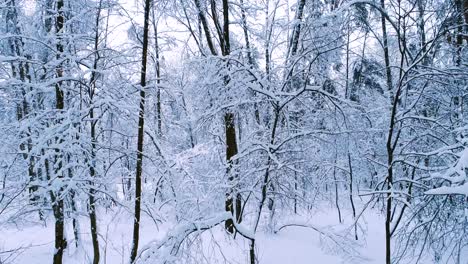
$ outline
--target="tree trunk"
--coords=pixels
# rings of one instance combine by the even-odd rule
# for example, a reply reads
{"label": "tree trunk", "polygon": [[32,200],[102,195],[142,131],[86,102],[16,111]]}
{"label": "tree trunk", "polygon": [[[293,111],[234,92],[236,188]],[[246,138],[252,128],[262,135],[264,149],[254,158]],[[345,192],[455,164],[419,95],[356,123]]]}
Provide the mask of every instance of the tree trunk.
{"label": "tree trunk", "polygon": [[[340,209],[339,202],[338,183],[336,176],[336,171],[337,155],[337,151],[335,147],[334,169],[333,167],[333,177],[335,189],[335,203],[338,215],[339,224],[340,223],[342,223],[341,211]],[[336,146],[336,141],[335,144]]]}
{"label": "tree trunk", "polygon": [[198,16],[203,27],[208,46],[212,55],[216,57],[217,53],[212,40],[210,31],[209,27],[208,22],[204,13],[201,5],[200,0],[194,0],[194,2],[196,6],[198,12]]}
{"label": "tree trunk", "polygon": [[[226,158],[228,167],[227,170],[228,180],[230,184],[235,185],[238,178],[233,169],[234,162],[233,157],[238,154],[237,144],[235,122],[235,114],[230,110],[228,110],[224,115],[224,122],[226,142]],[[223,18],[223,27],[221,33],[220,25],[217,14],[213,16],[214,21],[217,26],[217,31],[220,39],[222,56],[226,56],[230,55],[229,22],[229,5],[228,0],[222,0]],[[225,210],[234,214],[237,221],[241,222],[242,218],[241,214],[242,200],[240,193],[237,193],[234,187],[232,187],[226,192],[225,205]],[[200,0],[193,0],[197,9],[199,18],[204,30],[207,43],[212,55],[217,57],[217,53],[212,40],[207,20],[201,5]],[[234,233],[233,219],[230,219],[225,222],[225,229],[230,233]],[[229,82],[229,78],[225,75],[225,87]]]}
{"label": "tree trunk", "polygon": [[[387,87],[390,92],[392,91],[393,83],[392,85],[392,80],[391,76],[392,76],[390,65],[389,53],[388,44],[388,39],[386,27],[386,19],[384,15],[382,13],[381,17],[382,35],[383,40],[382,42],[383,44],[384,58],[386,70],[386,75]],[[385,0],[381,0],[381,6],[385,11]]]}
{"label": "tree trunk", "polygon": [[53,258],[53,264],[62,264],[63,254],[64,251],[67,245],[67,243],[64,236],[64,211],[63,213],[64,204],[63,199],[59,197],[56,197],[53,207],[53,211],[55,219],[55,252]]}
{"label": "tree trunk", "polygon": [[[64,203],[62,195],[64,187],[61,185],[57,194],[52,194],[53,211],[55,219],[55,251],[53,259],[53,264],[62,264],[63,253],[67,245],[64,234]],[[56,46],[57,50],[57,60],[60,60],[63,55],[64,49],[62,40],[64,21],[64,13],[63,9],[64,5],[64,0],[57,0],[56,4],[57,16],[55,25],[57,38],[57,42]],[[55,107],[59,116],[64,108],[64,93],[62,89],[62,83],[61,81],[55,84],[56,103]],[[60,79],[63,75],[63,69],[60,64],[56,69],[56,76]],[[63,165],[61,161],[59,161],[56,172],[59,172]],[[56,149],[56,154],[61,156],[60,149]],[[57,175],[58,179],[62,179],[64,175]],[[57,139],[59,144],[61,143],[62,139]]]}
{"label": "tree trunk", "polygon": [[[93,259],[93,264],[99,263],[100,257],[100,252],[98,236],[97,222],[97,218],[95,204],[95,193],[94,182],[90,180],[89,201],[89,209],[90,225],[94,256]],[[95,169],[95,163],[96,165],[95,159],[96,139],[96,135],[95,128],[96,122],[92,119],[94,119],[94,111],[92,106],[90,110],[91,128],[91,157],[90,172],[90,176],[93,180],[96,176]]]}
{"label": "tree trunk", "polygon": [[[79,233],[79,228],[78,215],[77,208],[75,200],[76,194],[74,190],[72,190],[74,189],[70,190],[70,204],[71,208],[72,224],[73,231],[75,242],[75,247],[78,248],[80,240]],[[68,170],[71,171],[71,169]]]}
{"label": "tree trunk", "polygon": [[247,25],[246,10],[245,12],[244,0],[240,0],[241,16],[241,21],[244,34],[245,44],[246,45],[247,57],[249,65],[253,67],[254,63],[252,55],[250,42]]}
{"label": "tree trunk", "polygon": [[[247,23],[246,12],[244,4],[244,0],[240,0],[241,16],[241,22],[243,30],[245,43],[246,47],[247,56],[247,60],[249,65],[249,67],[253,68],[255,66],[252,54],[251,46],[248,31]],[[254,101],[254,117],[257,124],[258,125],[260,125],[260,113],[258,108],[258,104]],[[255,98],[256,96],[256,92],[252,92],[252,96]]]}
{"label": "tree trunk", "polygon": [[157,134],[160,138],[162,135],[162,118],[161,95],[161,89],[159,85],[161,80],[160,65],[160,51],[159,46],[158,31],[155,14],[155,10],[153,8],[152,13],[152,22],[154,33],[154,38],[155,44],[154,42],[155,52],[155,64],[157,89],[156,102],[156,116],[157,130]]}
{"label": "tree trunk", "polygon": [[89,183],[89,199],[88,203],[90,222],[90,228],[93,247],[93,264],[98,264],[100,260],[100,252],[98,235],[97,220],[95,201],[95,196],[94,179],[96,176],[95,165],[96,167],[96,125],[97,123],[94,119],[94,109],[93,102],[96,85],[98,61],[100,57],[98,49],[99,37],[99,24],[101,12],[102,4],[102,0],[99,0],[99,7],[96,18],[95,24],[96,30],[94,42],[94,49],[96,56],[94,60],[93,67],[93,71],[90,80],[90,85],[92,88],[89,95],[91,105],[89,110],[90,122],[91,152],[90,150],[91,160],[89,167],[90,178],[92,179]]}
{"label": "tree trunk", "polygon": [[[349,145],[348,147],[348,158],[349,176],[349,195],[350,203],[352,208],[353,218],[354,220],[356,217],[356,211],[353,196],[353,172],[352,167],[351,156],[349,152]],[[355,240],[358,240],[357,229],[357,224],[354,225],[355,236]]]}
{"label": "tree trunk", "polygon": [[[236,178],[233,174],[232,168],[233,164],[232,156],[233,157],[238,153],[236,139],[236,134],[234,122],[234,114],[230,112],[225,114],[226,143],[226,157],[228,164],[228,179],[231,184],[233,184]],[[241,210],[237,209],[241,207],[241,199],[240,195],[236,195],[234,190],[232,188],[226,195],[225,207],[226,211],[230,211],[231,213],[236,214],[236,218],[238,222],[241,221]],[[226,230],[233,234],[234,230],[233,220],[229,218],[225,223]],[[236,209],[234,209],[233,201],[234,196],[236,200]]]}
{"label": "tree trunk", "polygon": [[296,10],[295,20],[295,24],[293,30],[288,52],[288,56],[287,57],[288,59],[292,57],[296,54],[299,44],[299,40],[301,29],[301,23],[303,16],[305,4],[306,0],[298,0],[297,11]]}
{"label": "tree trunk", "polygon": [[137,153],[135,189],[134,225],[132,246],[130,259],[132,264],[135,260],[137,255],[139,239],[140,216],[141,212],[142,177],[143,157],[144,128],[145,102],[146,72],[148,47],[149,23],[149,16],[151,5],[151,0],[145,0],[144,20],[142,56],[140,88],[140,98],[139,109],[138,126]]}
{"label": "tree trunk", "polygon": [[[391,72],[389,55],[387,35],[386,26],[386,20],[385,16],[381,13],[382,36],[383,40],[384,61],[385,61],[386,74],[387,88],[390,93],[390,102],[393,103],[392,108],[392,114],[390,122],[390,127],[386,146],[387,150],[387,176],[386,180],[387,184],[386,211],[385,229],[386,257],[386,264],[391,264],[391,222],[392,202],[392,198],[390,193],[392,188],[393,180],[393,152],[392,141],[395,123],[394,117],[395,117],[397,105],[396,107],[397,101],[394,97],[393,92],[392,74]],[[385,11],[385,0],[380,0],[381,6]]]}

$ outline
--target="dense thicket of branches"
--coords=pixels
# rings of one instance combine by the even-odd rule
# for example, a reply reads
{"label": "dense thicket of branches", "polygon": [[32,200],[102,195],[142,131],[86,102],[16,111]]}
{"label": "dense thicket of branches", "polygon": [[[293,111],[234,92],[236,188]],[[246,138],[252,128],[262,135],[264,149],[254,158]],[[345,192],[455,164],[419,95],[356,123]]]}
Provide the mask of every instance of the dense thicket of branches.
{"label": "dense thicket of branches", "polygon": [[[312,215],[323,202],[332,203],[338,212],[340,224],[347,217],[353,217],[349,234],[341,236],[314,228],[347,254],[353,255],[352,244],[346,237],[359,240],[365,235],[359,227],[362,210],[378,210],[385,219],[386,263],[415,263],[423,261],[462,263],[462,253],[468,251],[468,97],[468,0],[331,0],[159,0],[133,1],[99,0],[0,0],[0,223],[54,221],[55,249],[53,263],[62,263],[63,252],[86,238],[93,241],[93,263],[102,263],[102,241],[99,228],[100,208],[125,208],[136,215],[130,262],[161,263],[184,260],[190,250],[186,239],[222,223],[234,239],[246,239],[250,246],[249,263],[257,263],[255,234],[261,230],[275,232],[294,223],[285,223],[286,216]],[[157,221],[170,223],[177,227],[163,239],[138,248],[140,211]],[[89,218],[91,231],[79,232],[80,215]],[[74,237],[66,239],[66,228],[72,228]],[[351,209],[352,216],[341,215],[343,208]]]}

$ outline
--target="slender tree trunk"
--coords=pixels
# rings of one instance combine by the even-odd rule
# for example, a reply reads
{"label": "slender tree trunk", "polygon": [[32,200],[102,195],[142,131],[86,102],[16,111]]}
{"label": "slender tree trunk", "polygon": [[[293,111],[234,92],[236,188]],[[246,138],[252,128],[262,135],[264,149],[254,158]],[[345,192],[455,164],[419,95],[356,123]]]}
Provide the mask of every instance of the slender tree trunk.
{"label": "slender tree trunk", "polygon": [[[390,101],[393,105],[392,106],[392,113],[389,132],[386,146],[387,150],[387,176],[386,180],[387,184],[386,207],[385,233],[386,255],[386,264],[391,264],[391,224],[392,202],[392,198],[390,193],[392,188],[393,182],[393,151],[392,142],[393,134],[395,126],[394,114],[396,114],[396,108],[397,100],[394,98],[393,91],[392,74],[390,66],[390,59],[388,45],[388,40],[386,26],[386,18],[382,13],[381,17],[382,33],[383,43],[384,59],[385,63],[386,73],[387,88],[390,93]],[[381,6],[385,11],[385,0],[380,0]]]}
{"label": "slender tree trunk", "polygon": [[350,32],[349,23],[347,29],[347,33],[346,52],[346,74],[345,93],[345,97],[346,99],[350,98],[349,92],[350,94],[349,87],[349,71],[350,53],[349,45],[350,43]]}
{"label": "slender tree trunk", "polygon": [[[228,167],[227,169],[228,181],[232,186],[237,185],[237,181],[238,177],[234,169],[234,164],[233,157],[238,154],[237,144],[235,122],[235,114],[230,110],[228,110],[224,115],[224,122],[226,142],[226,158]],[[221,51],[223,56],[230,56],[229,21],[229,5],[228,0],[222,0],[223,18],[223,28],[221,28],[216,11],[212,9],[212,17],[217,28],[218,35],[220,39]],[[242,207],[242,196],[237,192],[235,187],[231,187],[226,193],[225,204],[225,210],[233,214],[238,222],[242,221],[241,209]],[[193,0],[197,9],[199,18],[204,30],[207,43],[212,55],[217,57],[217,53],[212,40],[207,20],[200,2],[200,0]],[[225,229],[230,233],[234,233],[234,227],[233,220],[231,218],[225,222]],[[226,87],[229,82],[229,77],[225,76],[224,83]],[[210,3],[213,5],[213,1]]]}
{"label": "slender tree trunk", "polygon": [[95,195],[96,191],[94,187],[94,180],[96,177],[96,172],[95,168],[96,164],[96,128],[97,122],[94,118],[94,108],[93,103],[94,95],[96,88],[97,74],[98,62],[100,58],[100,54],[98,50],[99,36],[99,27],[101,15],[102,4],[102,0],[99,0],[99,7],[96,18],[95,25],[96,29],[94,43],[94,49],[96,56],[94,60],[93,66],[93,70],[90,81],[90,85],[92,88],[89,95],[91,105],[89,110],[90,122],[91,149],[90,153],[91,157],[90,156],[91,161],[89,167],[90,178],[92,179],[89,183],[89,198],[88,205],[90,221],[90,228],[93,247],[93,264],[98,264],[100,260],[100,251],[98,235],[97,220],[96,208],[95,204],[96,200]]}
{"label": "slender tree trunk", "polygon": [[388,165],[387,176],[387,186],[386,209],[385,231],[386,251],[386,264],[391,264],[391,222],[392,204],[392,200],[391,193],[393,182],[393,170],[392,166],[393,162],[393,150],[391,147],[391,137],[390,135],[387,144]]}
{"label": "slender tree trunk", "polygon": [[[244,36],[245,43],[246,47],[248,64],[250,65],[248,66],[252,68],[255,66],[253,58],[252,53],[249,35],[248,32],[247,21],[246,12],[244,4],[244,0],[240,0],[241,16],[241,20]],[[254,106],[254,114],[255,120],[258,126],[260,123],[260,113],[258,108],[258,104],[255,102],[253,106]],[[256,96],[256,92],[252,92],[253,97],[255,98]]]}
{"label": "slender tree trunk", "polygon": [[248,31],[246,13],[244,4],[244,0],[240,0],[241,16],[242,28],[243,28],[245,43],[246,45],[247,57],[249,64],[249,65],[253,66],[254,65],[254,61],[252,55],[251,49],[249,36]]}
{"label": "slender tree trunk", "polygon": [[265,73],[268,81],[271,81],[270,70],[271,65],[270,54],[270,43],[271,33],[270,22],[269,15],[270,17],[269,8],[269,0],[266,1],[265,16],[265,29],[266,27],[265,34],[265,40],[264,44],[265,52]]}
{"label": "slender tree trunk", "polygon": [[298,196],[297,194],[298,190],[298,178],[297,173],[298,172],[294,171],[294,214],[297,214],[297,210]]}
{"label": "slender tree trunk", "polygon": [[[93,259],[93,264],[99,263],[100,257],[100,252],[98,235],[96,210],[95,203],[95,193],[94,182],[90,180],[89,201],[89,209],[90,225],[94,256]],[[91,155],[90,176],[93,180],[96,176],[95,169],[96,161],[95,163],[96,156],[95,158],[96,140],[96,132],[95,130],[96,122],[94,119],[94,110],[92,106],[90,110],[91,128]]]}
{"label": "slender tree trunk", "polygon": [[[336,171],[337,155],[337,151],[335,148],[335,155],[333,173],[333,177],[335,189],[335,205],[337,209],[339,223],[343,223],[342,222],[341,212],[339,204],[339,199],[338,184],[336,176]],[[336,146],[336,141],[335,144]]]}
{"label": "slender tree trunk", "polygon": [[[352,208],[353,218],[354,220],[356,217],[356,211],[353,196],[353,172],[352,167],[351,156],[348,149],[348,158],[349,176],[349,195],[350,203]],[[357,226],[356,223],[354,227],[355,235],[355,240],[358,240],[357,230]]]}
{"label": "slender tree trunk", "polygon": [[152,22],[154,33],[154,38],[155,44],[154,42],[155,52],[155,64],[157,89],[156,102],[156,113],[157,133],[160,138],[162,135],[162,118],[161,95],[161,89],[159,85],[161,81],[160,64],[160,51],[159,46],[158,31],[154,8],[153,7],[152,14]]}
{"label": "slender tree trunk", "polygon": [[[387,87],[391,94],[392,92],[393,87],[392,80],[392,75],[390,65],[390,59],[388,45],[388,38],[386,26],[386,19],[384,15],[382,13],[381,17],[382,35],[383,41],[384,60],[385,64]],[[381,6],[385,11],[385,0],[380,0],[381,4]]]}
{"label": "slender tree trunk", "polygon": [[256,264],[255,247],[255,239],[251,239],[251,242],[249,248],[250,264]]}
{"label": "slender tree trunk", "polygon": [[146,74],[149,32],[149,17],[151,5],[151,0],[145,0],[144,20],[142,56],[140,88],[140,98],[139,109],[138,126],[137,153],[135,191],[135,200],[133,237],[131,253],[130,259],[132,264],[135,260],[137,255],[139,239],[140,218],[141,210],[142,178],[143,156],[144,131],[145,105]]}
{"label": "slender tree trunk", "polygon": [[206,40],[211,53],[214,56],[218,55],[217,54],[216,50],[213,43],[209,27],[208,22],[206,18],[205,14],[201,5],[200,0],[194,0],[194,2],[196,6],[198,12],[198,16],[200,20],[202,26],[205,33]]}
{"label": "slender tree trunk", "polygon": [[[254,221],[254,225],[253,232],[255,233],[258,227],[260,220],[263,208],[265,204],[267,197],[267,192],[270,180],[270,168],[272,160],[271,156],[268,155],[266,166],[266,168],[261,187],[261,195],[257,210],[256,217]],[[280,110],[276,105],[274,110],[275,114],[274,120],[272,126],[272,130],[271,134],[270,143],[272,146],[275,142],[277,128],[279,123],[280,115]],[[252,239],[250,245],[250,263],[255,264],[256,263],[255,252],[255,241],[256,240]]]}
{"label": "slender tree trunk", "polygon": [[[64,233],[65,226],[64,219],[64,203],[62,193],[64,188],[62,185],[56,194],[52,194],[53,211],[55,219],[55,251],[53,259],[53,264],[62,264],[63,254],[67,245]],[[64,13],[63,9],[64,5],[64,0],[57,0],[56,4],[57,16],[55,25],[57,38],[57,60],[61,60],[64,50],[62,37],[64,28]],[[58,115],[62,114],[64,107],[64,93],[62,89],[62,81],[55,84],[56,103],[55,107]],[[63,69],[60,64],[56,69],[56,74],[57,78],[63,77]],[[56,172],[59,173],[62,166],[63,166],[62,161],[59,161]],[[60,149],[56,149],[56,155],[61,156]],[[58,179],[63,179],[63,175],[57,175]],[[61,139],[57,139],[59,146],[62,140]],[[56,159],[61,159],[60,156]]]}
{"label": "slender tree trunk", "polygon": [[77,208],[75,200],[76,194],[74,189],[70,190],[70,200],[72,223],[73,233],[75,241],[75,247],[78,248],[80,240],[79,233],[79,228],[78,215]]}
{"label": "slender tree trunk", "polygon": [[294,56],[295,56],[299,46],[299,40],[301,29],[301,24],[303,16],[306,0],[298,0],[296,13],[295,16],[295,23],[290,41],[288,53],[287,57],[288,59]]}

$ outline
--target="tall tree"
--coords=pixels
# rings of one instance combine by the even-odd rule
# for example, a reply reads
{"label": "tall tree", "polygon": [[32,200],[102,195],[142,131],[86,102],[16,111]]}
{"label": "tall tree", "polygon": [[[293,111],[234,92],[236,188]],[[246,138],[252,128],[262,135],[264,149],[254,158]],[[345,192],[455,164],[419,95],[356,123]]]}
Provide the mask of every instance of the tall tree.
{"label": "tall tree", "polygon": [[91,146],[89,172],[91,179],[89,182],[90,187],[89,190],[89,211],[90,225],[93,248],[93,264],[98,264],[100,260],[100,253],[97,222],[96,205],[96,190],[94,186],[95,185],[96,169],[96,151],[97,139],[96,130],[97,120],[95,120],[95,112],[93,102],[94,96],[96,92],[96,87],[98,72],[98,64],[100,59],[99,42],[100,24],[102,8],[102,0],[99,1],[95,23],[94,50],[94,55],[95,53],[90,81],[89,97],[90,103],[89,115],[90,119],[90,128]]}
{"label": "tall tree", "polygon": [[[67,246],[67,242],[65,236],[64,202],[63,192],[65,187],[60,186],[58,192],[55,193],[51,192],[53,209],[55,220],[55,251],[53,261],[54,264],[61,264],[63,260],[63,255],[64,251]],[[61,60],[64,58],[64,25],[65,21],[64,6],[64,0],[56,0],[56,9],[57,15],[55,23],[57,58],[56,58],[59,63],[56,69],[56,75],[59,80],[63,77],[63,69]],[[55,94],[56,100],[55,107],[59,116],[61,115],[64,108],[64,92],[62,87],[63,81],[58,81],[55,85]],[[57,166],[54,173],[59,179],[64,177],[63,174],[62,167],[64,166],[63,161],[63,157],[61,153],[61,149],[57,148],[56,151],[56,157]],[[61,138],[56,138],[59,147],[62,140]],[[58,122],[61,122],[60,117]]]}
{"label": "tall tree", "polygon": [[[235,215],[238,222],[241,222],[242,218],[241,212],[242,210],[242,198],[240,193],[236,191],[238,175],[237,174],[234,167],[235,163],[234,158],[238,152],[236,128],[235,117],[235,113],[229,108],[224,114],[225,143],[227,167],[228,183],[230,186],[226,194],[225,209]],[[218,32],[221,54],[226,57],[230,55],[231,51],[229,24],[229,4],[227,0],[222,0],[222,12],[223,18],[222,29],[218,16],[215,4],[215,1],[211,1],[212,13],[212,18]],[[205,34],[205,37],[212,56],[217,56],[218,55],[212,39],[209,26],[201,4],[199,0],[194,0]],[[234,225],[232,219],[228,219],[225,224],[226,230],[231,233],[234,233]],[[224,86],[227,88],[230,81],[228,76],[224,76]]]}
{"label": "tall tree", "polygon": [[140,96],[139,109],[138,124],[136,168],[135,181],[135,195],[134,220],[132,247],[130,257],[131,264],[135,261],[138,250],[140,226],[141,212],[142,182],[143,159],[144,135],[145,112],[146,82],[149,35],[149,18],[152,0],[145,0],[144,15],[142,57],[141,63],[140,86]]}

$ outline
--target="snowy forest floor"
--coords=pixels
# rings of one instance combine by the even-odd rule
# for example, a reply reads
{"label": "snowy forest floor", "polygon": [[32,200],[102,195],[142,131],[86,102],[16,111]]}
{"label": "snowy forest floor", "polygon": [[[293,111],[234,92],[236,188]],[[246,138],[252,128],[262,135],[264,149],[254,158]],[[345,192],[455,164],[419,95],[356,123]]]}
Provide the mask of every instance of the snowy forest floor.
{"label": "snowy forest floor", "polygon": [[[292,226],[280,230],[276,233],[268,232],[262,227],[256,235],[256,251],[260,263],[276,264],[285,263],[317,263],[336,264],[341,263],[346,259],[339,248],[324,246],[326,239],[313,229],[296,226]],[[19,224],[0,227],[0,252],[14,250],[12,254],[4,253],[2,257],[3,263],[34,264],[50,263],[54,248],[54,230],[53,223],[50,218],[47,224]],[[224,231],[222,224],[193,238],[187,244],[191,245],[189,250],[183,250],[185,257],[184,263],[248,263],[248,241],[239,235],[235,240]],[[126,211],[114,211],[101,209],[98,214],[100,217],[99,226],[102,263],[115,264],[128,262],[133,224],[132,215]],[[358,263],[381,264],[385,258],[384,245],[384,219],[374,210],[367,210],[360,219],[360,227],[365,229],[365,234],[360,236],[357,248],[361,255]],[[313,213],[312,217],[296,216],[281,217],[284,223],[300,223],[309,224],[326,231],[331,227],[335,230],[343,230],[352,225],[351,218],[351,212],[342,209],[343,218],[345,222],[338,224],[338,217],[336,209],[331,206],[322,206],[321,210]],[[74,241],[71,221],[67,223],[68,248],[65,254],[65,263],[70,264],[92,263],[92,246],[90,240],[88,220],[84,217],[79,219],[79,236],[81,240],[77,249]],[[153,240],[161,239],[174,225],[169,223],[157,224],[148,215],[144,214],[140,234],[140,249]],[[354,239],[354,232],[348,232],[350,239]],[[282,225],[277,223],[278,227]]]}
{"label": "snowy forest floor", "polygon": [[[369,207],[361,215],[358,222],[358,229],[359,240],[355,242],[352,212],[347,208],[340,208],[343,222],[339,224],[337,211],[333,204],[328,203],[317,206],[307,213],[295,214],[277,211],[273,231],[264,223],[268,223],[268,211],[263,212],[262,225],[256,233],[256,252],[259,263],[270,264],[337,264],[344,263],[377,264],[385,263],[385,252],[384,218],[378,208],[378,203],[373,208]],[[0,264],[42,264],[51,262],[54,250],[54,226],[51,215],[47,221],[42,223],[24,222],[0,226]],[[188,237],[181,247],[178,262],[183,264],[249,263],[249,241],[238,234],[235,238],[224,231],[224,224],[220,224],[209,230]],[[105,264],[128,264],[133,226],[133,214],[127,210],[108,209],[100,208],[98,225],[100,237],[101,261]],[[75,243],[71,219],[67,221],[67,234],[68,245],[64,258],[64,264],[83,264],[92,263],[92,247],[87,216],[78,217],[79,227],[79,242],[77,247]],[[140,233],[140,252],[152,241],[160,241],[171,231],[175,229],[175,221],[166,221],[162,223],[153,220],[162,216],[153,217],[143,212]],[[435,263],[431,254],[424,254],[418,263],[426,264]],[[400,263],[414,263],[414,261],[404,261]],[[366,206],[360,202],[358,208]],[[250,223],[243,223],[247,228]]]}
{"label": "snowy forest floor", "polygon": [[[341,208],[343,223],[339,224],[336,208],[328,204],[317,209],[308,216],[300,215],[293,215],[284,213],[280,223],[275,223],[276,229],[287,224],[298,223],[315,227],[322,231],[346,236],[345,240],[354,244],[354,249],[358,252],[356,256],[345,255],[340,247],[345,245],[332,245],[327,238],[311,228],[299,226],[290,226],[275,232],[268,232],[265,226],[256,233],[256,252],[259,263],[272,264],[305,264],[316,263],[325,264],[356,263],[379,264],[384,263],[385,255],[384,218],[376,209],[368,209],[361,216],[359,220],[359,240],[354,243],[354,233],[351,227],[353,223],[351,211],[345,208]],[[54,226],[50,216],[47,223],[37,224],[18,223],[0,227],[0,259],[2,264],[36,264],[51,263],[54,247]],[[184,243],[189,249],[180,250],[183,254],[181,263],[248,263],[248,241],[239,235],[234,239],[224,231],[224,225],[218,225],[210,230],[189,238]],[[128,211],[120,210],[116,211],[101,209],[98,215],[100,216],[99,227],[102,264],[128,264],[133,224],[132,214]],[[79,242],[76,248],[71,221],[67,222],[68,249],[65,251],[64,264],[77,264],[92,263],[92,247],[90,239],[88,218],[83,217],[79,219]],[[140,250],[153,240],[160,240],[175,226],[172,222],[157,223],[147,214],[143,214],[140,232]],[[431,257],[429,253],[420,263],[433,263]]]}

